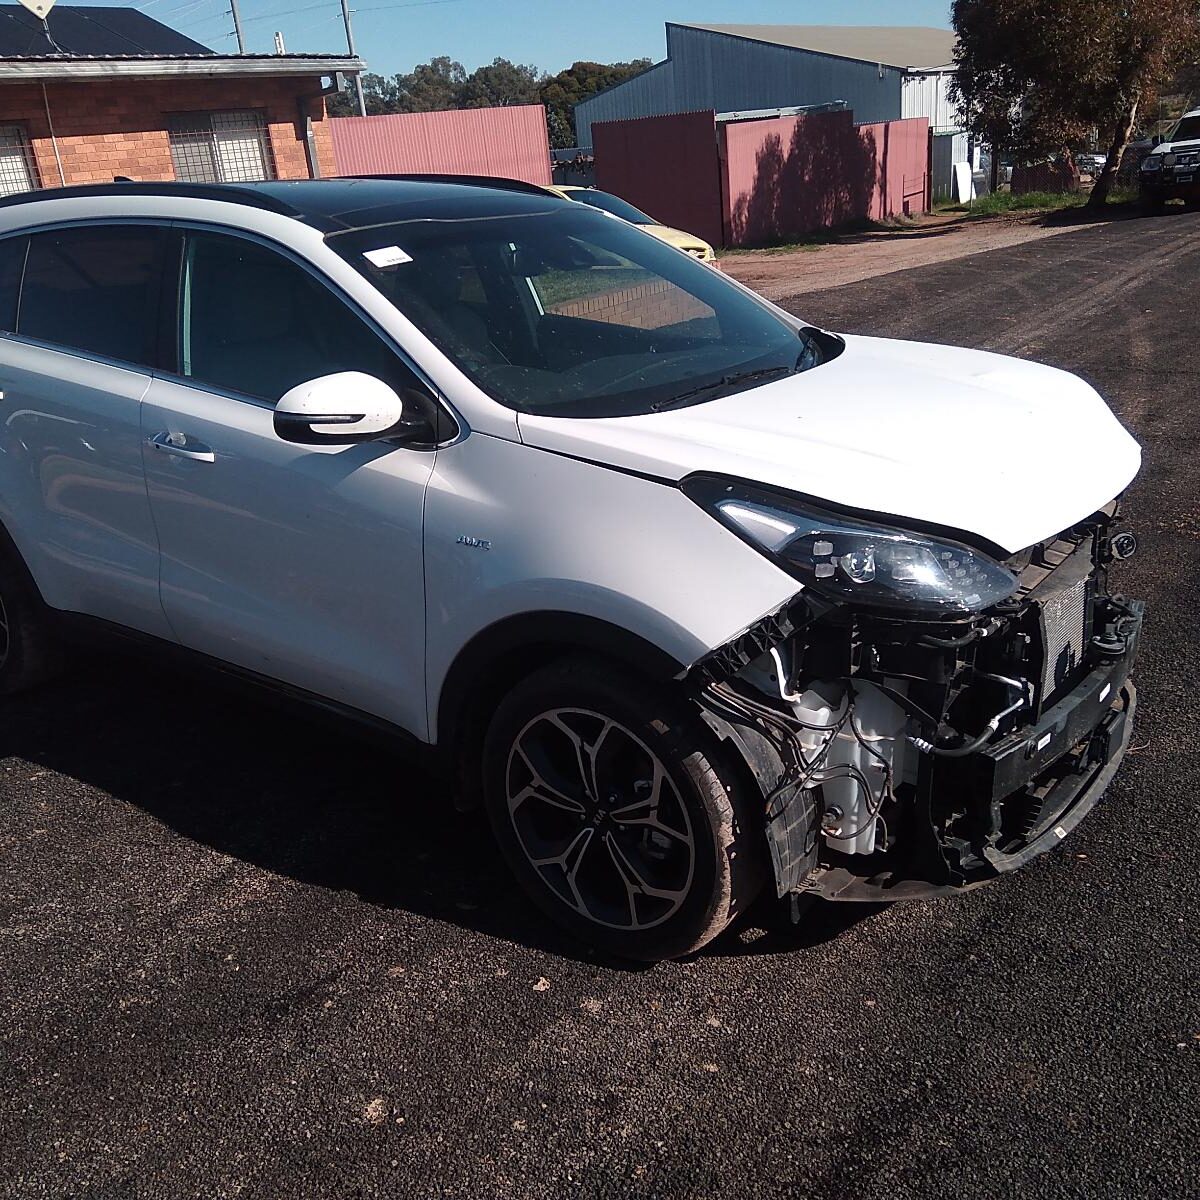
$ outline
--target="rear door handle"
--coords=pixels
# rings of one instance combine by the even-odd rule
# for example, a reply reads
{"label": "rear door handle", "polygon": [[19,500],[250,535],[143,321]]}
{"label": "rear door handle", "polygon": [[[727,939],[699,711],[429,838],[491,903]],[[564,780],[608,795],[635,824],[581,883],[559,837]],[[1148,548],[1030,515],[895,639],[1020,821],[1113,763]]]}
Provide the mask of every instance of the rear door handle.
{"label": "rear door handle", "polygon": [[178,435],[173,435],[168,432],[162,432],[149,439],[150,443],[158,451],[189,460],[211,463],[215,463],[215,453],[210,447],[184,437],[182,441],[176,440]]}

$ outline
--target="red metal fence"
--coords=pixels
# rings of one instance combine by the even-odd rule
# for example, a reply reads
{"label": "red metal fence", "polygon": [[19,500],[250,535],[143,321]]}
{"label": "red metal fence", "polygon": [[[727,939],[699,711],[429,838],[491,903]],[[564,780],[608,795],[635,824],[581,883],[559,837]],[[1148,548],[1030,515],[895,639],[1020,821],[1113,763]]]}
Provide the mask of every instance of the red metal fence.
{"label": "red metal fence", "polygon": [[422,172],[505,177],[540,184],[551,183],[551,169],[545,111],[540,104],[424,113],[335,118],[328,120],[338,175]]}
{"label": "red metal fence", "polygon": [[599,123],[592,126],[597,187],[622,197],[661,223],[690,232],[717,246],[722,240],[721,168],[717,155],[714,112],[699,112]]}
{"label": "red metal fence", "polygon": [[615,192],[661,221],[727,247],[778,243],[821,229],[866,219],[880,220],[929,208],[929,122],[924,118],[855,127],[851,112],[718,123],[712,111],[598,124],[592,126],[598,188]]}

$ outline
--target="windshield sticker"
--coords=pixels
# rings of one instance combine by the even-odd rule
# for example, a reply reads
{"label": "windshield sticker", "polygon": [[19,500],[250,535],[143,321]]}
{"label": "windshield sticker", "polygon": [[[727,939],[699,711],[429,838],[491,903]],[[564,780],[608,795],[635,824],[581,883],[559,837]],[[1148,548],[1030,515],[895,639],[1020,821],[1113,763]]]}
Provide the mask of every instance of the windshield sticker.
{"label": "windshield sticker", "polygon": [[363,257],[377,268],[383,268],[392,267],[413,261],[412,257],[397,246],[393,245],[363,252]]}

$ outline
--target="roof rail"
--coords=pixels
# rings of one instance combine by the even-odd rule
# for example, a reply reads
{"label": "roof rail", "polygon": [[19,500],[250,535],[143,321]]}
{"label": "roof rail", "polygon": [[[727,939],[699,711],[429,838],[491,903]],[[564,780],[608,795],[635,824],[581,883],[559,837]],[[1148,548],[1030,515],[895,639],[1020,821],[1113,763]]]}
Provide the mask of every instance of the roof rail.
{"label": "roof rail", "polygon": [[463,174],[433,173],[381,173],[374,174],[343,176],[335,177],[343,179],[365,179],[454,184],[520,192],[553,198],[553,194],[544,186],[510,178]]}
{"label": "roof rail", "polygon": [[166,181],[162,182],[115,182],[111,184],[91,184],[41,189],[0,197],[0,209],[43,200],[111,196],[172,196],[223,201],[271,211],[286,216],[299,217],[303,215],[300,211],[277,197],[260,192],[250,186],[245,188],[230,184],[211,184]]}

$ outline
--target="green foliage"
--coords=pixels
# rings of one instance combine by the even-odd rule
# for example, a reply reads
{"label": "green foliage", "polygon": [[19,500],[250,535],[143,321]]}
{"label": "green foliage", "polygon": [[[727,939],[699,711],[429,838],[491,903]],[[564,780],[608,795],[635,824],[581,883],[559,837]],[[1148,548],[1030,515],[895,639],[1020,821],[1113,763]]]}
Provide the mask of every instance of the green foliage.
{"label": "green foliage", "polygon": [[[364,74],[362,81],[368,115],[542,103],[546,107],[550,142],[555,149],[575,146],[574,106],[582,100],[644,71],[651,65],[648,59],[612,64],[579,62],[551,77],[531,65],[519,65],[500,57],[468,74],[462,64],[443,55],[416,66],[411,73],[388,76]],[[356,94],[352,83],[345,91],[328,99],[327,108],[331,116],[357,115]]]}
{"label": "green foliage", "polygon": [[[1011,212],[1051,212],[1083,207],[1087,202],[1087,196],[1079,192],[1034,192],[1015,194],[1005,191],[999,191],[980,198],[968,204],[944,206],[941,211],[966,213],[973,217],[982,217]],[[1106,199],[1110,204],[1127,204],[1137,199],[1137,188],[1114,188]]]}
{"label": "green foliage", "polygon": [[469,76],[459,95],[460,103],[454,107],[493,107],[533,104],[540,103],[540,88],[544,75],[533,65],[518,65],[499,57],[489,66],[480,67]]}
{"label": "green foliage", "polygon": [[1054,211],[1080,207],[1087,198],[1078,192],[1053,193],[1049,192],[1033,192],[1018,194],[1007,192],[993,192],[966,205],[960,205],[950,210],[967,212],[974,216],[988,216],[1006,212],[1021,211]]}

